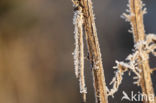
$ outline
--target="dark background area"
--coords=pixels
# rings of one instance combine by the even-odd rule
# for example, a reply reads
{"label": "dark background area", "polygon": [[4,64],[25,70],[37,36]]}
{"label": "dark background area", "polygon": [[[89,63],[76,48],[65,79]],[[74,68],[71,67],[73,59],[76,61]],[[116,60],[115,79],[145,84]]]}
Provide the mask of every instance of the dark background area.
{"label": "dark background area", "polygon": [[[78,81],[75,77],[74,73],[74,69],[72,53],[74,50],[74,37],[72,20],[73,16],[73,9],[71,0],[0,0],[0,103],[81,103],[81,96],[79,93],[79,86]],[[94,8],[94,12],[96,16],[96,22],[98,34],[102,55],[105,75],[107,86],[112,79],[115,71],[111,68],[115,65],[115,60],[123,61],[129,53],[132,53],[133,45],[133,39],[132,34],[128,33],[130,27],[129,23],[124,20],[120,18],[121,14],[126,11],[127,7],[128,0],[93,0]],[[145,1],[148,13],[144,16],[146,33],[156,33],[156,19],[156,0],[143,0]],[[133,76],[129,77],[125,73],[123,82],[119,89],[114,98],[109,97],[109,103],[121,103],[122,91],[124,90],[129,94],[131,90],[137,93],[140,91],[140,88],[132,84],[133,80]],[[95,103],[92,82],[91,69],[87,60],[85,69],[88,92],[87,97],[87,103]],[[156,59],[152,57],[151,60],[151,67],[156,67],[155,61]],[[153,84],[155,84],[156,82],[155,78],[156,74],[152,75],[153,79]],[[128,101],[122,101],[125,103]],[[156,88],[156,85],[153,86]]]}

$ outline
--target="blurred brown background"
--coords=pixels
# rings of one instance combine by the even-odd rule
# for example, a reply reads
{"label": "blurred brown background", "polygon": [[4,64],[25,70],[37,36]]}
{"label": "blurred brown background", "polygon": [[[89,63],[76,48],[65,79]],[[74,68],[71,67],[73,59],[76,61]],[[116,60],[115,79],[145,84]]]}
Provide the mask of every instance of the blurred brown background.
{"label": "blurred brown background", "polygon": [[[0,0],[0,103],[81,103],[81,97],[79,93],[79,89],[78,82],[74,75],[74,70],[72,53],[74,49],[74,41],[73,26],[72,21],[73,13],[72,2],[69,0]],[[133,48],[133,40],[132,35],[127,32],[130,27],[129,23],[127,23],[122,19],[120,17],[121,14],[126,11],[128,0],[93,0],[94,4],[94,9],[96,16],[96,20],[101,49],[103,57],[103,61],[105,72],[106,79],[107,85],[113,76],[113,72],[112,68],[115,64],[115,60],[124,60],[129,53],[131,53],[131,49]],[[156,15],[156,0],[144,0],[148,8],[149,13],[145,15],[145,28],[147,33],[156,33],[156,19],[155,21]],[[124,81],[114,99],[110,97],[109,98],[110,103],[119,103],[122,96],[122,90],[127,91],[134,90],[136,93],[141,90],[132,84],[132,77],[129,78],[125,75]],[[95,103],[93,91],[91,72],[90,67],[88,61],[86,61],[86,78],[88,90],[87,103]],[[152,57],[151,60],[151,65],[153,68],[156,59]],[[156,83],[156,79],[153,79],[153,83]],[[152,77],[155,78],[154,74]]]}

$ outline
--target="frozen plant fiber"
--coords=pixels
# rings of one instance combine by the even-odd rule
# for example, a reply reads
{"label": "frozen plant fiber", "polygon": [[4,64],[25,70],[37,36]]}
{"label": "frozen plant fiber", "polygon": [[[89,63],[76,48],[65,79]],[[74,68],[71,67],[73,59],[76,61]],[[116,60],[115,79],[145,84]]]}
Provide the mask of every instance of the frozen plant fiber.
{"label": "frozen plant fiber", "polygon": [[[92,1],[90,0],[73,0],[74,6],[74,10],[75,14],[76,14],[74,18],[79,18],[77,14],[77,12],[81,12],[82,14],[83,28],[84,26],[85,35],[88,49],[89,59],[92,67],[93,81],[95,91],[96,103],[107,103],[107,94],[105,81],[103,67],[99,45],[96,28],[95,24],[93,11],[92,6]],[[77,35],[80,35],[80,32],[75,32],[76,40],[75,38],[76,46],[74,55],[75,61],[75,65],[76,75],[79,74],[79,69],[80,71],[81,69],[80,73],[84,71],[81,70],[82,69],[79,65],[79,64],[81,61],[82,57],[78,56],[80,51],[81,50],[77,49],[80,44],[80,41],[79,43],[77,42],[79,38],[79,36],[77,39]],[[78,31],[77,28],[79,28],[78,25],[75,25],[76,23],[75,22],[80,22],[82,21],[78,19],[74,19],[75,30]],[[84,86],[79,86],[82,87]]]}
{"label": "frozen plant fiber", "polygon": [[[123,78],[122,77],[123,73],[127,71],[133,71],[136,76],[133,78],[137,80],[133,83],[136,84],[139,86],[141,86],[143,94],[147,94],[148,98],[150,98],[150,94],[151,95],[155,96],[154,93],[151,76],[151,73],[156,69],[151,69],[149,63],[149,53],[152,53],[155,57],[156,41],[156,35],[152,34],[145,34],[143,19],[143,16],[146,12],[146,8],[143,8],[144,5],[141,0],[129,0],[129,7],[128,14],[124,13],[122,17],[123,17],[128,21],[130,22],[132,28],[131,29],[132,34],[133,34],[135,46],[134,44],[134,53],[129,55],[126,60],[128,60],[128,62],[116,62],[117,64],[118,65],[113,68],[117,69],[116,74],[111,83],[112,85],[113,83],[113,88],[109,90],[108,91],[108,95],[109,95],[113,96],[115,92],[117,92]],[[144,96],[144,103],[155,103],[155,101],[146,101]]]}
{"label": "frozen plant fiber", "polygon": [[[83,16],[82,9],[78,9],[80,10],[75,11],[73,22],[73,23],[75,27],[75,32],[74,30],[75,38],[75,47],[74,56],[75,72],[76,77],[79,79],[80,91],[81,94],[83,94],[83,98],[85,102],[86,100],[86,96],[87,90],[85,84],[84,69],[84,51],[83,36],[84,36],[83,33]],[[77,4],[73,5],[76,6],[76,5]]]}

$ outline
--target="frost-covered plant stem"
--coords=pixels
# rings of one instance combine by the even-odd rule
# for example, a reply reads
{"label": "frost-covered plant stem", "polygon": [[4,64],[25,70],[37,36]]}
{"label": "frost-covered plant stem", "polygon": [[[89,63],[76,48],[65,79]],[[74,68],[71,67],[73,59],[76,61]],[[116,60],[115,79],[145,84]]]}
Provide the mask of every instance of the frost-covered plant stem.
{"label": "frost-covered plant stem", "polygon": [[[141,41],[144,41],[145,39],[145,33],[143,20],[143,16],[145,12],[145,8],[143,11],[143,5],[141,0],[131,0],[129,1],[130,5],[129,3],[130,11],[130,15],[128,15],[128,18],[131,24],[132,28],[133,35],[134,39],[134,42],[137,43]],[[140,56],[138,62],[142,62],[141,61],[143,62],[139,64],[139,68],[142,70],[141,75],[141,79],[140,83],[142,90],[143,93],[148,95],[148,96],[153,94],[154,95],[153,87],[152,85],[151,74],[150,70],[151,71],[149,64],[149,63],[148,59],[144,60],[141,59],[143,59],[142,57],[147,57],[150,55],[145,52],[141,51],[142,49],[141,50],[140,48],[139,53],[142,53],[142,56],[141,58]],[[155,103],[152,101],[144,101],[144,103]]]}
{"label": "frost-covered plant stem", "polygon": [[122,62],[116,61],[116,63],[117,65],[113,68],[118,70],[115,73],[115,75],[112,80],[110,84],[111,85],[113,85],[113,88],[109,90],[108,88],[108,94],[109,96],[113,96],[118,90],[118,89],[122,82],[124,73],[128,71],[129,73],[130,75],[132,71],[135,75],[134,79],[136,79],[137,80],[133,83],[136,84],[139,86],[141,86],[143,94],[147,94],[148,97],[144,97],[144,103],[156,103],[153,101],[147,101],[146,98],[150,98],[151,95],[154,96],[154,93],[152,83],[151,75],[156,69],[151,69],[149,63],[149,54],[152,53],[155,57],[156,55],[156,51],[155,53],[156,47],[156,35],[154,34],[150,34],[146,35],[145,33],[143,20],[143,16],[146,12],[146,8],[143,8],[143,5],[141,0],[129,0],[129,7],[128,14],[124,13],[122,17],[123,17],[128,21],[131,23],[131,31],[133,35],[134,41],[134,49],[132,54],[128,55],[127,59],[126,57],[126,62],[120,61]]}
{"label": "frost-covered plant stem", "polygon": [[105,80],[103,66],[101,56],[101,52],[99,46],[98,38],[97,35],[96,26],[95,24],[93,11],[92,2],[91,0],[80,0],[82,5],[83,5],[84,21],[84,25],[86,37],[87,44],[89,56],[89,59],[92,66],[92,71],[94,83],[95,92],[96,100],[97,103],[107,103],[107,96]]}
{"label": "frost-covered plant stem", "polygon": [[[84,38],[83,29],[83,17],[82,8],[80,7],[73,13],[75,13],[74,16],[73,23],[75,27],[74,33],[75,35],[75,47],[74,56],[75,72],[76,77],[79,79],[80,91],[80,92],[83,96],[83,100],[86,101],[86,94],[87,92],[85,84],[84,68],[84,45],[83,36]],[[76,7],[77,4],[79,4],[75,2],[74,6]]]}
{"label": "frost-covered plant stem", "polygon": [[[86,39],[88,50],[89,58],[92,68],[93,79],[95,91],[96,102],[99,103],[108,103],[107,96],[106,86],[105,82],[103,66],[101,56],[97,34],[94,18],[94,16],[92,6],[92,1],[90,0],[73,0],[74,5],[75,9],[75,18],[77,19],[74,19],[75,31],[76,31],[75,34],[77,35],[74,35],[80,37],[79,28],[78,24],[81,22],[82,22],[79,18],[79,11],[83,16],[83,25],[86,37]],[[81,51],[79,47],[80,43],[77,37],[76,37],[75,42],[76,40],[76,46],[74,55],[75,61],[76,75],[81,74],[83,74],[79,76],[84,78],[84,72],[79,64],[80,63],[82,62],[82,57],[78,55]],[[80,87],[84,87],[81,83],[81,81],[80,82]],[[79,78],[81,79],[79,80],[84,80],[84,79]],[[80,73],[79,71],[80,69]]]}

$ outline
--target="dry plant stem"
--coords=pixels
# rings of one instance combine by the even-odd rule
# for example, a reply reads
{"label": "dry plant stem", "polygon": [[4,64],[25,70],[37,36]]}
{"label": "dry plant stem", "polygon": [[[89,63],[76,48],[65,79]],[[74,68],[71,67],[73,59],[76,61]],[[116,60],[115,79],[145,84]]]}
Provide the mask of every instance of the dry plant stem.
{"label": "dry plant stem", "polygon": [[76,1],[73,1],[75,8],[76,6],[79,7],[74,13],[74,17],[73,21],[75,28],[75,32],[74,30],[75,36],[75,47],[74,56],[75,72],[76,77],[79,79],[80,91],[80,92],[83,96],[84,103],[86,100],[86,94],[87,92],[85,84],[84,68],[84,47],[83,34],[84,36],[83,31],[83,15],[81,7],[80,8],[78,4],[80,4]]}
{"label": "dry plant stem", "polygon": [[151,70],[151,74],[156,71],[156,68],[152,68]]}
{"label": "dry plant stem", "polygon": [[85,79],[83,78],[85,78],[84,73],[84,51],[83,38],[83,33],[80,33],[80,46],[81,44],[80,49],[80,53],[81,51],[80,55],[81,59],[80,57],[81,61],[80,59],[81,63],[80,66],[81,64],[80,75],[79,73],[80,77],[79,75],[80,81],[79,79],[80,83],[80,87],[82,87],[79,89],[83,89],[80,91],[82,91],[83,99],[84,102],[86,102],[86,95],[87,91],[86,93]]}
{"label": "dry plant stem", "polygon": [[84,15],[84,26],[86,37],[87,44],[89,56],[89,60],[90,60],[92,66],[92,70],[94,83],[95,92],[96,100],[97,103],[108,103],[107,96],[105,80],[104,75],[103,67],[102,63],[101,54],[100,50],[99,45],[97,34],[94,18],[92,7],[92,1],[90,0],[80,0],[81,3],[83,7],[83,10],[82,11]]}
{"label": "dry plant stem", "polygon": [[[130,5],[129,5],[130,7],[131,17],[130,21],[132,26],[133,34],[135,43],[140,42],[138,41],[143,41],[145,38],[145,34],[143,20],[144,11],[142,9],[142,1],[140,0],[130,0]],[[148,95],[149,98],[150,95],[154,95],[152,83],[151,76],[151,71],[150,73],[151,69],[150,71],[149,61],[147,60],[141,60],[144,59],[140,57],[140,61],[143,61],[139,66],[140,69],[142,69],[142,72],[141,77],[142,75],[140,86],[141,84],[142,92]],[[145,101],[144,99],[144,103],[155,103],[152,101]],[[146,57],[150,54],[147,54],[143,52],[144,57]],[[139,52],[141,52],[140,50]]]}

